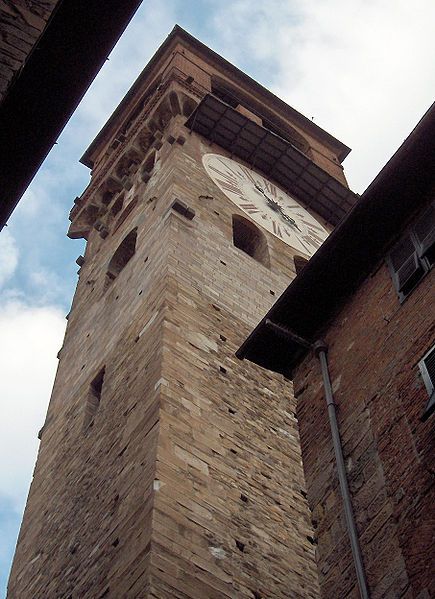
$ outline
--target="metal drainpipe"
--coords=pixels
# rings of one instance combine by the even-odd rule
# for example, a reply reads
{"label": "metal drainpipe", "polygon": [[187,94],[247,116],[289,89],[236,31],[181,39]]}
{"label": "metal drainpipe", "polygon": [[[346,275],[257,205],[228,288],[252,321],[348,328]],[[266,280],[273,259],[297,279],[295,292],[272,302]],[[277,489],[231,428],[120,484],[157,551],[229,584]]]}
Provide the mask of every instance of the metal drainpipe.
{"label": "metal drainpipe", "polygon": [[327,360],[327,352],[328,348],[325,342],[321,340],[317,341],[314,345],[305,339],[296,334],[288,328],[274,322],[267,318],[264,324],[278,335],[307,349],[313,349],[320,362],[332,437],[335,455],[340,488],[344,506],[346,524],[350,541],[354,564],[356,572],[361,599],[370,599],[358,536],[354,518],[344,461],[341,442],[336,413],[336,405],[334,401]]}
{"label": "metal drainpipe", "polygon": [[320,362],[332,437],[340,486],[344,507],[346,521],[351,547],[360,593],[362,599],[369,599],[370,596],[366,579],[359,540],[354,517],[344,461],[341,442],[336,413],[336,405],[334,401],[327,360],[327,351],[328,347],[324,341],[319,341],[314,344],[314,351]]}

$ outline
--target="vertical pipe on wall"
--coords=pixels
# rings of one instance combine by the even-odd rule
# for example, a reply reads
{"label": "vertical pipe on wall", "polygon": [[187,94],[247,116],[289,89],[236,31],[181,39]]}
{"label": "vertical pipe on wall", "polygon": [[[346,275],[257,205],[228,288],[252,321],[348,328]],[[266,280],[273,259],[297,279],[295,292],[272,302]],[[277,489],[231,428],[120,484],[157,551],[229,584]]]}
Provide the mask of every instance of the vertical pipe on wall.
{"label": "vertical pipe on wall", "polygon": [[318,341],[314,346],[314,351],[320,362],[327,406],[333,443],[337,467],[337,471],[344,507],[346,521],[351,547],[360,593],[362,599],[369,599],[370,596],[366,579],[360,546],[353,511],[345,467],[341,442],[336,413],[336,405],[334,401],[328,366],[327,355],[327,347],[326,343],[322,341]]}

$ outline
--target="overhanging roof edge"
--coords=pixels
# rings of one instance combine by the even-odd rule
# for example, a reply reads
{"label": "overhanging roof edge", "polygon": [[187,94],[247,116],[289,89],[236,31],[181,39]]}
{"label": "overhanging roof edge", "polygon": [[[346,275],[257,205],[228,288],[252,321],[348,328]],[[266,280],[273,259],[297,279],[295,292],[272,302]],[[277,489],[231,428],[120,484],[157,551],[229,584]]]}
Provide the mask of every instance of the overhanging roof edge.
{"label": "overhanging roof edge", "polygon": [[268,97],[282,109],[289,111],[308,128],[315,137],[328,141],[337,151],[341,163],[352,150],[339,140],[278,97],[237,67],[218,54],[178,25],[175,26],[144,68],[119,104],[82,156],[80,162],[89,168],[92,168],[91,154],[95,151],[100,141],[111,129],[128,104],[133,98],[145,79],[172,44],[178,39],[186,42],[204,54],[209,56],[218,64],[252,87]]}
{"label": "overhanging roof edge", "polygon": [[[262,350],[265,338],[265,322],[267,318],[280,323],[279,315],[286,314],[306,330],[298,334],[309,335],[313,341],[336,315],[350,294],[367,276],[385,252],[385,248],[394,241],[394,229],[398,235],[410,216],[428,200],[414,192],[422,189],[415,184],[421,184],[427,193],[433,188],[433,167],[435,151],[435,102],[428,110],[411,133],[372,182],[340,226],[336,228],[297,277],[292,282],[236,352],[237,358],[247,359],[277,372],[283,372],[280,368],[270,367]],[[363,272],[356,267],[349,270],[347,261],[354,260],[355,249],[361,245],[360,237],[364,237],[367,251],[360,253],[358,259],[364,267]],[[293,369],[307,352],[291,352],[287,357],[288,368]],[[380,236],[373,245],[367,245],[366,233],[368,222]],[[316,320],[312,316],[319,312],[319,297],[328,295],[325,309]],[[401,211],[393,225],[389,225],[387,216],[392,209]],[[343,278],[343,265],[345,272],[352,272],[352,280]],[[336,279],[330,278],[332,273]],[[280,366],[279,360],[275,363]]]}

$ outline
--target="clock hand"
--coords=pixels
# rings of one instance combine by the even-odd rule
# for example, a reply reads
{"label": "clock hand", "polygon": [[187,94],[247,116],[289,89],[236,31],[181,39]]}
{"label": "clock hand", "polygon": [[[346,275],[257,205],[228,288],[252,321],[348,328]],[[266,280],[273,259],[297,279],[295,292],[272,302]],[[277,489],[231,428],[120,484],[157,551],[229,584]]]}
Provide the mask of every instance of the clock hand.
{"label": "clock hand", "polygon": [[289,216],[281,209],[280,208],[280,213],[282,218],[287,222],[288,222],[293,226],[300,232],[302,232],[301,230],[294,219]]}
{"label": "clock hand", "polygon": [[264,191],[259,185],[255,183],[254,185],[257,191],[258,191],[263,195],[267,202],[269,206],[270,207],[275,211],[279,211],[280,207],[278,203],[267,196]]}
{"label": "clock hand", "polygon": [[301,230],[294,219],[287,215],[282,208],[279,203],[272,199],[267,196],[262,188],[256,183],[254,185],[257,190],[263,195],[267,202],[267,203],[272,210],[279,213],[284,220],[294,226],[297,230],[301,232]]}

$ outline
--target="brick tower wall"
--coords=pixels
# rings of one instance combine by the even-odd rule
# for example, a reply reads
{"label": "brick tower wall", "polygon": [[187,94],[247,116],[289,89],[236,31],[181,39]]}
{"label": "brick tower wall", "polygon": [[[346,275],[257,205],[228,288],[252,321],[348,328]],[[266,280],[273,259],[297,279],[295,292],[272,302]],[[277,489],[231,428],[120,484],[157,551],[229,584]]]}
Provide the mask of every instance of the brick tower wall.
{"label": "brick tower wall", "polygon": [[[132,187],[125,193],[123,210],[113,218],[108,235],[91,230],[69,321],[41,445],[10,580],[9,597],[22,599],[40,597],[202,597],[318,597],[310,516],[306,502],[292,387],[280,377],[236,360],[234,351],[295,274],[291,248],[266,232],[271,264],[269,269],[232,245],[231,221],[239,211],[207,177],[201,162],[202,153],[221,151],[184,130],[181,117],[175,117],[168,128],[166,139],[185,135],[185,144],[163,141],[150,181],[144,183],[136,173]],[[137,227],[136,252],[112,282],[106,274],[112,258],[123,239]],[[190,221],[171,208],[176,197],[196,212]],[[99,403],[90,420],[96,381],[105,368]]]}

